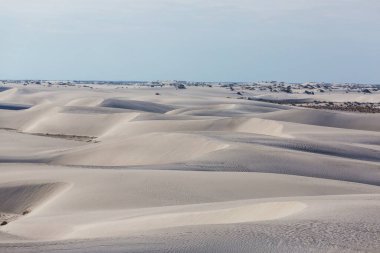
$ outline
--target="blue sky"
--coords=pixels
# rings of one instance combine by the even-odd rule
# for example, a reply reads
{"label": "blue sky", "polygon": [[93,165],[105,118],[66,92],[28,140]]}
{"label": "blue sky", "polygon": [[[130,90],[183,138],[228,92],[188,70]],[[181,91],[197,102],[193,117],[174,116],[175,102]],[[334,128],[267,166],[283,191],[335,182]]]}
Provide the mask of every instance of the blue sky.
{"label": "blue sky", "polygon": [[0,79],[75,79],[108,80],[157,80],[236,81],[276,80],[297,82],[315,81],[380,83],[380,0],[374,0],[101,0],[0,0]]}

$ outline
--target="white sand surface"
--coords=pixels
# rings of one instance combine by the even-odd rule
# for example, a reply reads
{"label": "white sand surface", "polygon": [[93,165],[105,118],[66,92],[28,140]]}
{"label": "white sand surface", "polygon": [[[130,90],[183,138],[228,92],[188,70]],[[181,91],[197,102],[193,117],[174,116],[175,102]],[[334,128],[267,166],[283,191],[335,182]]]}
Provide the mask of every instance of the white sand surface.
{"label": "white sand surface", "polygon": [[[234,92],[222,87],[189,87],[185,90],[177,90],[173,87],[129,87],[121,90],[111,86],[73,87],[13,86],[0,93],[0,104],[19,106],[0,109],[0,224],[0,252],[380,252],[380,114],[354,113],[309,109],[241,99]],[[339,101],[356,100],[377,101],[378,94],[361,96],[341,93],[338,97]]]}

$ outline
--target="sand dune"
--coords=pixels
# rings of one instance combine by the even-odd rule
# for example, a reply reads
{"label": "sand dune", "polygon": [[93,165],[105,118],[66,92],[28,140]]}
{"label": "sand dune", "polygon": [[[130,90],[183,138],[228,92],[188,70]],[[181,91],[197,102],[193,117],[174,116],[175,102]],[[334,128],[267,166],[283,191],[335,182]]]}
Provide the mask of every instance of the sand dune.
{"label": "sand dune", "polygon": [[368,114],[362,114],[342,112],[337,112],[323,111],[311,109],[306,110],[298,109],[293,110],[289,110],[281,113],[275,112],[271,114],[262,115],[261,117],[267,119],[283,121],[312,125],[331,127],[352,129],[369,131],[373,131],[380,132],[380,127],[378,123],[378,115]]}
{"label": "sand dune", "polygon": [[287,107],[278,105],[263,103],[253,102],[249,104],[245,103],[237,104],[232,103],[228,104],[221,104],[211,105],[200,107],[189,107],[173,110],[166,113],[172,115],[174,114],[177,115],[179,114],[182,115],[205,116],[212,116],[227,117],[243,115],[249,113],[262,113],[273,112],[278,111],[282,109],[287,109]]}
{"label": "sand dune", "polygon": [[165,113],[174,109],[174,107],[150,102],[140,101],[131,100],[115,99],[107,99],[100,104],[100,106],[105,107],[124,109],[140,111],[146,112],[161,113]]}
{"label": "sand dune", "polygon": [[[189,87],[184,90],[177,90],[173,87],[149,87],[139,86],[117,87],[109,85],[72,86],[13,85],[0,91],[0,252],[268,252],[377,252],[380,247],[380,119],[378,114],[354,113],[308,109],[251,100],[246,97],[273,98],[264,92],[241,89],[240,95],[226,87]],[[336,98],[372,101],[377,99],[377,94],[364,95],[342,94]],[[305,94],[281,94],[275,99],[309,99]],[[314,99],[319,96],[334,100],[331,95],[315,95]]]}
{"label": "sand dune", "polygon": [[238,117],[231,119],[190,119],[186,120],[182,119],[160,119],[150,120],[148,119],[140,120],[136,117],[135,119],[122,125],[121,124],[104,133],[106,134],[99,136],[100,140],[113,137],[124,136],[124,137],[140,135],[153,132],[157,133],[172,132],[187,132],[191,133],[196,132],[218,132],[222,131],[229,132],[242,132],[259,134],[282,137],[288,137],[290,136],[283,132],[283,124],[279,122],[254,118]]}
{"label": "sand dune", "polygon": [[265,203],[238,206],[238,203],[234,203],[228,208],[219,209],[213,210],[217,204],[205,211],[195,211],[182,212],[178,212],[135,217],[135,218],[120,219],[114,216],[112,220],[78,227],[74,233],[70,234],[67,238],[86,238],[109,237],[116,236],[120,234],[128,235],[129,233],[161,229],[165,228],[203,225],[228,224],[252,222],[271,220],[282,218],[300,212],[307,206],[300,202],[269,202]]}
{"label": "sand dune", "polygon": [[[194,135],[169,133],[163,134],[157,134],[153,133],[127,139],[122,142],[118,141],[105,142],[99,144],[94,147],[90,146],[71,151],[54,160],[54,163],[59,163],[74,165],[103,165],[108,166],[156,164],[166,164],[195,159],[215,151],[227,148],[228,145]],[[148,147],[143,144],[148,142],[151,144]]]}
{"label": "sand dune", "polygon": [[[73,184],[70,188],[61,183],[59,187],[66,187],[64,192],[50,202],[49,205],[35,210],[30,214],[5,226],[3,231],[16,236],[37,240],[53,240],[128,235],[168,228],[212,224],[233,224],[278,219],[296,214],[308,208],[310,196],[326,196],[326,198],[343,198],[338,196],[366,195],[380,192],[378,187],[337,181],[271,174],[251,173],[240,173],[160,171],[85,169],[59,167],[16,165],[4,165],[0,168],[7,176],[8,180],[28,180],[32,182],[36,180],[51,181],[58,179]],[[17,182],[17,194],[13,203],[42,201],[45,193],[57,190],[57,184],[34,184],[31,188],[28,183]],[[10,194],[11,190],[6,190],[4,194]]]}
{"label": "sand dune", "polygon": [[23,184],[21,183],[16,183],[2,184],[0,192],[0,209],[2,212],[20,214],[24,212],[30,212],[39,205],[52,196],[67,186],[63,183],[48,183],[32,184],[27,182]]}
{"label": "sand dune", "polygon": [[34,211],[55,195],[67,187],[67,184],[61,183],[39,183],[41,184],[25,182],[27,183],[9,183],[0,185],[0,222],[3,226],[7,225],[12,222],[23,216],[27,215]]}

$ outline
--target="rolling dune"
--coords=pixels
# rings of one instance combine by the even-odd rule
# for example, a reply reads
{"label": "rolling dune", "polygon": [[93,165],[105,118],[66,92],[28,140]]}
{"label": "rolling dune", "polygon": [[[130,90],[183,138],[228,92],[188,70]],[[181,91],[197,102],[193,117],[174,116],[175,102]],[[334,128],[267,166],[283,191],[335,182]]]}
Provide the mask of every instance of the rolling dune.
{"label": "rolling dune", "polygon": [[[189,87],[184,90],[177,90],[173,87],[147,87],[139,86],[117,87],[109,85],[73,86],[12,85],[9,89],[0,89],[0,252],[286,252],[378,252],[380,245],[380,114],[353,113],[309,109],[245,99],[244,96],[269,97],[261,92],[245,91],[240,96],[227,87]],[[347,99],[376,100],[377,94],[361,97],[348,94]],[[282,95],[277,99],[306,99],[305,95]]]}
{"label": "rolling dune", "polygon": [[311,109],[306,110],[298,109],[295,110],[288,110],[288,111],[279,113],[277,112],[260,116],[258,117],[262,118],[280,121],[284,121],[304,124],[309,125],[325,126],[327,127],[342,128],[359,130],[380,132],[380,127],[378,123],[378,115],[366,114],[362,114],[342,112],[337,112],[323,111]]}
{"label": "rolling dune", "polygon": [[[117,141],[113,141],[101,143],[93,147],[90,146],[71,151],[52,161],[59,164],[80,165],[114,166],[129,165],[164,164],[178,162],[195,159],[215,151],[227,148],[228,145],[194,135],[171,133],[153,133],[125,139],[123,142]],[[150,142],[149,147],[143,144]]]}

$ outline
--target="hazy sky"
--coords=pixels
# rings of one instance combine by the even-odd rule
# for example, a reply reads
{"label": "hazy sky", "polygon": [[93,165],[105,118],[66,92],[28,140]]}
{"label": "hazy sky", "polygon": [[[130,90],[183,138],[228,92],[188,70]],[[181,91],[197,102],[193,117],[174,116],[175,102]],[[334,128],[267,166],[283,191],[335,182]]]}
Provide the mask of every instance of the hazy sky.
{"label": "hazy sky", "polygon": [[181,80],[231,81],[267,80],[361,82],[380,83],[380,0],[374,0],[0,0],[0,79],[62,79],[139,80],[174,79]]}

